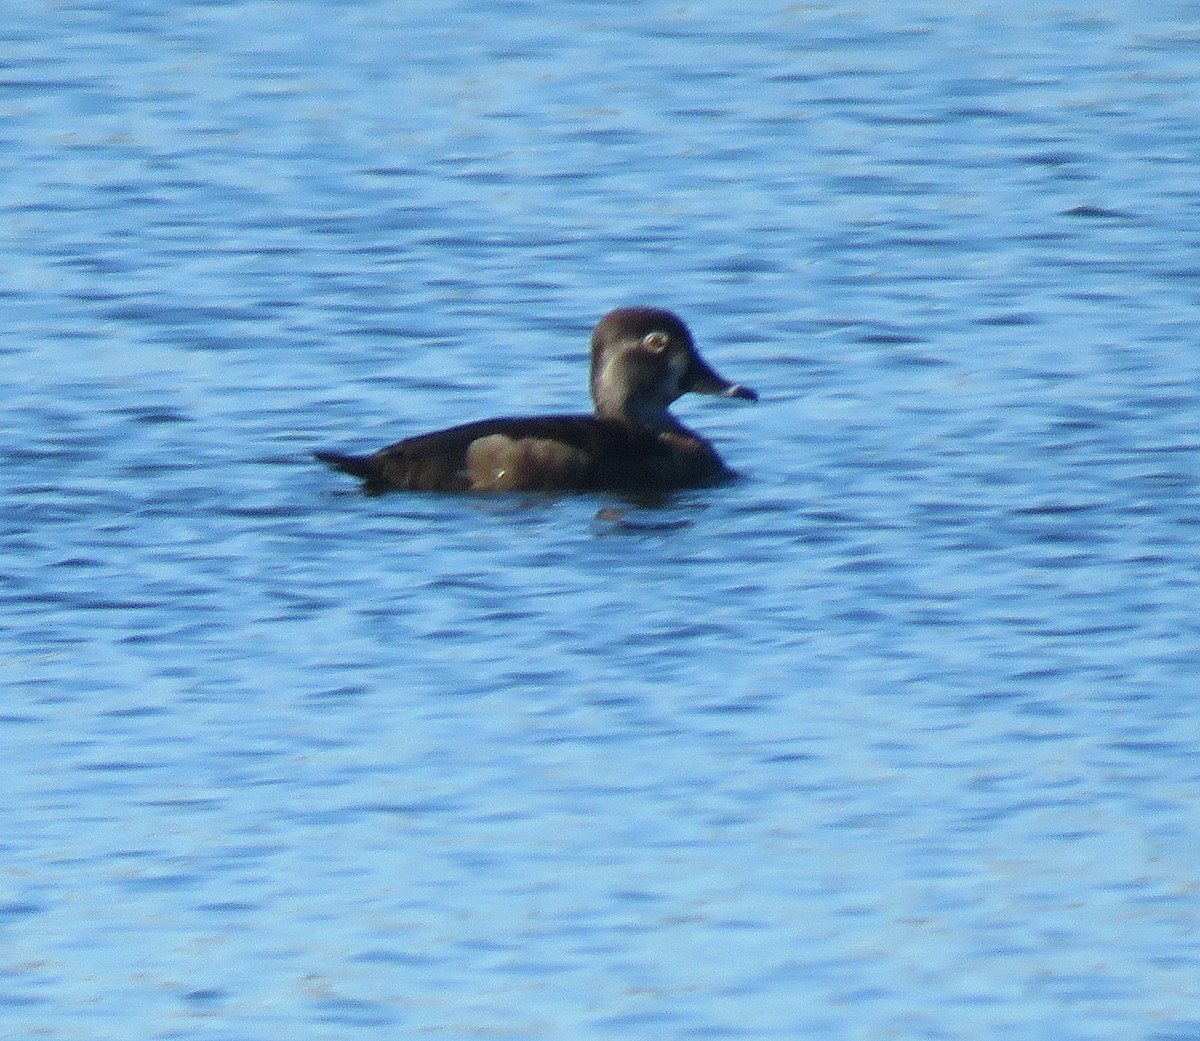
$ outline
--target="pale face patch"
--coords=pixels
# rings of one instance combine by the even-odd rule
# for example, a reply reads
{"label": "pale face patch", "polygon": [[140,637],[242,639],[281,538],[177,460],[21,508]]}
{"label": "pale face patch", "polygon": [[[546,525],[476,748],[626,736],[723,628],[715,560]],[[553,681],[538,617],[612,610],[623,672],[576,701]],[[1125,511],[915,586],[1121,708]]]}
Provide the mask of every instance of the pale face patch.
{"label": "pale face patch", "polygon": [[672,401],[681,396],[680,384],[689,362],[688,355],[682,351],[675,351],[668,358],[668,374],[669,380],[667,388]]}
{"label": "pale face patch", "polygon": [[680,396],[680,382],[688,363],[687,353],[675,347],[669,333],[662,330],[655,330],[646,334],[642,339],[640,345],[645,351],[658,356],[665,356],[667,364],[666,378],[662,382],[660,388],[671,401]]}

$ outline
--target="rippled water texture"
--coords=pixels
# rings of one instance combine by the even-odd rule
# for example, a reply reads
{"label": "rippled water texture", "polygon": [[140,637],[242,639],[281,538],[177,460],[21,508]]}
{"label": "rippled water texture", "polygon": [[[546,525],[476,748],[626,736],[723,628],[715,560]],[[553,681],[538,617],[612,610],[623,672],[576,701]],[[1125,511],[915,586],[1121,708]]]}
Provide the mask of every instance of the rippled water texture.
{"label": "rippled water texture", "polygon": [[[1196,1041],[1200,1036],[1200,730],[1198,714],[1200,168],[1196,4],[856,4],[359,2],[15,3],[0,13],[1,637],[0,1036],[49,1039],[748,1038]],[[650,507],[608,497],[366,497],[310,459],[313,448],[361,450],[466,418],[586,408],[586,335],[604,310],[635,301],[679,310],[718,370],[761,391],[762,402],[681,401],[680,416],[713,439],[744,480]]]}

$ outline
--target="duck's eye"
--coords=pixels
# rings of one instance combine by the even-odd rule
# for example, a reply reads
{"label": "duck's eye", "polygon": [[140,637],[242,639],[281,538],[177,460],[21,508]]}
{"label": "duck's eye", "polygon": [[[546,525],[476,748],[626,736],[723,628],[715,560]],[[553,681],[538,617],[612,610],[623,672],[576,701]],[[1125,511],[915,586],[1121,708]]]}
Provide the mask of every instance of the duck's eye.
{"label": "duck's eye", "polygon": [[642,341],[642,345],[647,349],[655,353],[662,353],[667,347],[669,343],[669,336],[665,332],[659,331],[654,331],[647,334]]}

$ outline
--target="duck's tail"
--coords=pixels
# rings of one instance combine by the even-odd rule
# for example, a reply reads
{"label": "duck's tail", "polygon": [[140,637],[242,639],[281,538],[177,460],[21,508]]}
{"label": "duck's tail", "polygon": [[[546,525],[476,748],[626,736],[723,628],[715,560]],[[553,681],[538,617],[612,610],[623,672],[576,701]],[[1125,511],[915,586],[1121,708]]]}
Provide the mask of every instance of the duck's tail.
{"label": "duck's tail", "polygon": [[375,490],[380,481],[379,461],[374,456],[358,456],[326,451],[317,451],[313,453],[316,459],[331,467],[363,480],[368,491]]}

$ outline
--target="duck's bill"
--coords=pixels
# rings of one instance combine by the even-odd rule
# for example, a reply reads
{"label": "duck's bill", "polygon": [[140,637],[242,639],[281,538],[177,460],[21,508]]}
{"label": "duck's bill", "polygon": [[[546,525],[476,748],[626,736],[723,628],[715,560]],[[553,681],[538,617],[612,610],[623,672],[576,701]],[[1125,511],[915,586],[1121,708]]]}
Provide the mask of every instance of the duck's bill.
{"label": "duck's bill", "polygon": [[705,363],[696,359],[690,367],[683,383],[683,390],[688,392],[714,395],[753,401],[758,401],[758,394],[750,388],[726,380]]}
{"label": "duck's bill", "polygon": [[752,389],[738,384],[733,384],[720,393],[722,396],[734,398],[738,398],[756,402],[759,398],[758,393]]}

